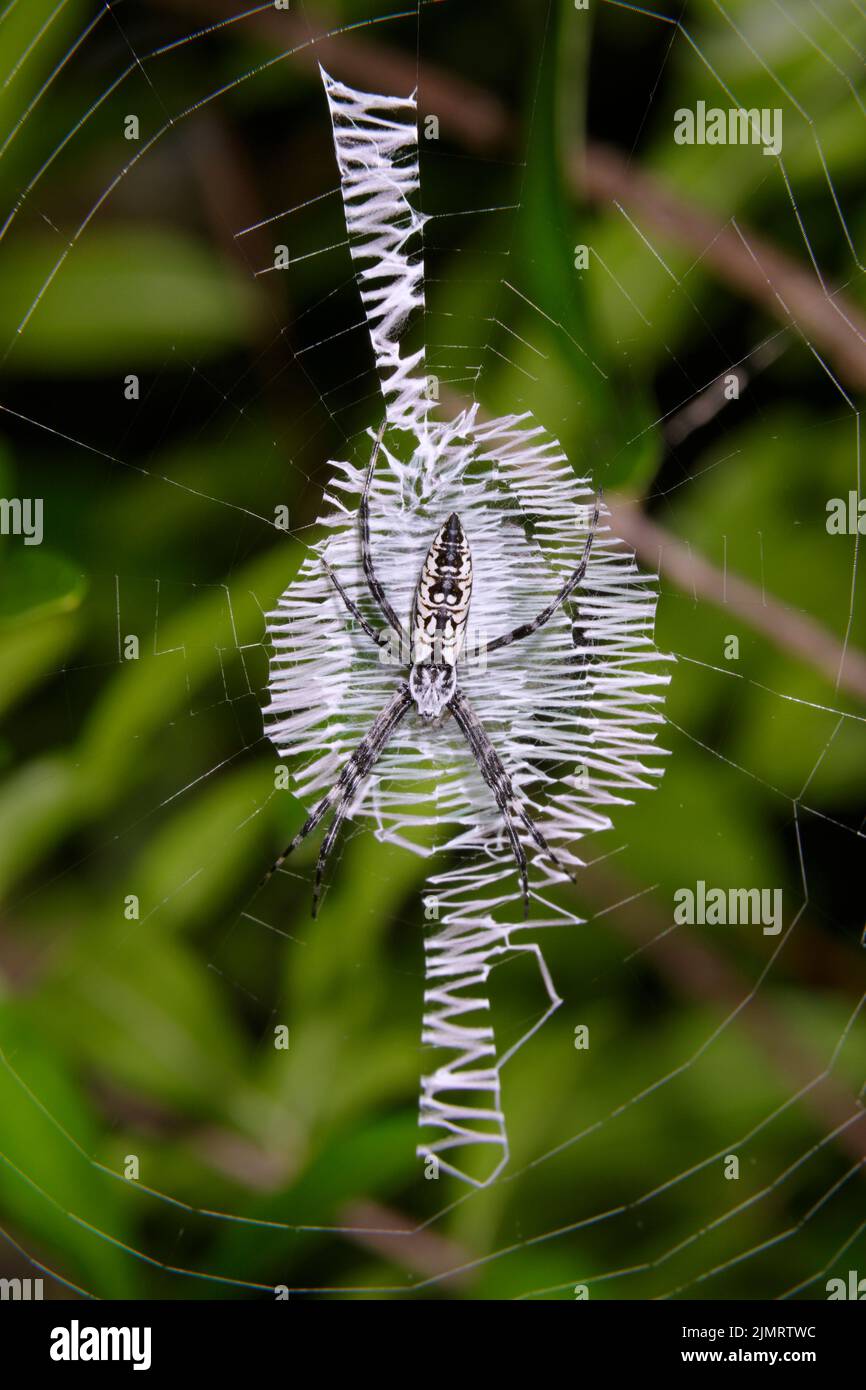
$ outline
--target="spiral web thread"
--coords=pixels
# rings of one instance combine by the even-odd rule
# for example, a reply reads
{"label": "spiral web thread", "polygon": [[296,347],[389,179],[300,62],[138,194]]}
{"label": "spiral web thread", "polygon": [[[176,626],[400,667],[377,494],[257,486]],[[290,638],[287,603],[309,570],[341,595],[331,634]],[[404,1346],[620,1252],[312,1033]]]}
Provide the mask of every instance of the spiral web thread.
{"label": "spiral web thread", "polygon": [[[443,516],[457,510],[470,541],[475,575],[466,650],[457,675],[532,817],[572,872],[582,865],[571,847],[586,832],[610,828],[609,810],[662,775],[655,738],[667,676],[653,641],[655,580],[638,572],[632,555],[610,533],[604,508],[572,619],[563,611],[530,638],[485,657],[484,642],[533,617],[546,605],[582,554],[596,499],[588,479],[576,479],[560,445],[526,414],[483,420],[474,404],[447,421],[431,419],[422,348],[403,358],[398,342],[412,313],[424,307],[422,260],[412,248],[425,220],[409,202],[419,187],[416,99],[361,93],[322,73],[330,109],[348,233],[390,425],[411,437],[408,460],[385,440],[370,494],[371,541],[377,570],[397,613],[407,622],[421,560]],[[489,1183],[508,1162],[508,1139],[501,1099],[501,1067],[560,1004],[540,948],[519,934],[545,926],[579,925],[580,920],[550,891],[565,877],[525,836],[534,905],[532,923],[515,922],[520,895],[512,853],[494,800],[452,719],[435,731],[410,715],[354,803],[374,819],[378,836],[429,857],[442,848],[458,852],[455,867],[430,875],[424,894],[426,921],[423,1043],[443,1059],[421,1081],[419,1156],[475,1186]],[[316,555],[310,556],[268,620],[273,651],[266,725],[274,745],[297,766],[295,791],[307,806],[319,799],[406,673],[352,626]],[[332,462],[333,478],[318,521],[326,533],[318,548],[366,616],[381,627],[362,572],[356,512],[367,462]],[[523,1036],[498,1055],[486,987],[493,967],[522,953],[535,957],[548,1002],[542,1015]]]}

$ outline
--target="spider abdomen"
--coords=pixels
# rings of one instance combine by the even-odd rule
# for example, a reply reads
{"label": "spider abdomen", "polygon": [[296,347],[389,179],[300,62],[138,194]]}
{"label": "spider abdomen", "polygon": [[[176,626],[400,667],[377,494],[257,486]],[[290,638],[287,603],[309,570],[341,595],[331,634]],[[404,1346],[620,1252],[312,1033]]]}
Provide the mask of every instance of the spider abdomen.
{"label": "spider abdomen", "polygon": [[472,586],[472,560],[468,543],[457,513],[452,513],[435,536],[425,559],[416,590],[413,608],[412,641],[412,663],[431,662],[455,667],[465,636]]}

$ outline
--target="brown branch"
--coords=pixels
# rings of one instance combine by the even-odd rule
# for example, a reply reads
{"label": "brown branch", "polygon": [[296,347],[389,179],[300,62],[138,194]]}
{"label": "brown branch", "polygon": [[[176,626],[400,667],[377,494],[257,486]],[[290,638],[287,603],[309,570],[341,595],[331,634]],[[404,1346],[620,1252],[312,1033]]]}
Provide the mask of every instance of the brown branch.
{"label": "brown branch", "polygon": [[638,507],[627,501],[607,498],[614,530],[650,568],[657,568],[683,590],[732,611],[751,627],[761,633],[781,649],[802,659],[825,676],[834,685],[866,701],[866,655],[851,646],[844,647],[831,632],[811,616],[793,610],[771,595],[764,594],[747,580],[729,571],[725,575],[685,543],[655,523]]}
{"label": "brown branch", "polygon": [[761,372],[765,371],[785,350],[791,340],[791,335],[785,331],[775,330],[773,335],[715,379],[706,387],[691,397],[673,413],[666,416],[662,424],[663,435],[667,444],[673,449],[681,444],[693,433],[711,421],[724,409],[731,399],[727,392],[727,379],[730,374],[736,376],[739,392]]}
{"label": "brown branch", "polygon": [[[866,320],[855,304],[838,291],[827,291],[814,272],[731,218],[726,223],[671,191],[611,148],[592,143],[571,159],[566,172],[574,193],[600,204],[618,203],[634,210],[654,233],[685,249],[729,287],[757,303],[787,326],[793,324],[827,354],[843,380],[857,391],[866,387]],[[335,26],[322,17],[314,24],[296,14],[269,9],[246,17],[241,24],[285,49],[301,44],[294,56],[295,63],[314,70],[321,58],[334,67],[340,77],[369,90],[406,94],[419,84],[426,110],[437,113],[442,128],[475,152],[512,153],[519,126],[509,111],[491,94],[429,63],[417,69],[414,58],[384,43],[364,38],[357,32],[326,37]],[[234,14],[232,0],[162,0],[163,4],[214,22]]]}
{"label": "brown branch", "polygon": [[816,274],[751,230],[741,229],[732,218],[723,221],[665,188],[655,177],[637,168],[612,148],[590,144],[583,155],[573,157],[570,170],[572,184],[594,202],[620,204],[635,211],[657,236],[686,249],[728,286],[765,308],[772,316],[794,326],[824,349],[845,382],[857,390],[866,388],[866,319],[855,305],[839,293],[831,293],[822,286]]}
{"label": "brown branch", "polygon": [[[293,63],[317,74],[319,62],[334,69],[339,79],[370,91],[407,95],[422,81],[426,108],[439,116],[440,123],[467,147],[485,152],[510,145],[519,127],[495,97],[451,74],[425,63],[418,72],[414,58],[384,43],[364,38],[357,29],[340,34],[337,15],[327,18],[320,6],[318,18],[270,7],[243,17],[234,28],[243,33],[253,33],[283,50],[297,49],[292,56]],[[164,7],[198,16],[202,24],[219,23],[238,15],[234,0],[160,0]]]}

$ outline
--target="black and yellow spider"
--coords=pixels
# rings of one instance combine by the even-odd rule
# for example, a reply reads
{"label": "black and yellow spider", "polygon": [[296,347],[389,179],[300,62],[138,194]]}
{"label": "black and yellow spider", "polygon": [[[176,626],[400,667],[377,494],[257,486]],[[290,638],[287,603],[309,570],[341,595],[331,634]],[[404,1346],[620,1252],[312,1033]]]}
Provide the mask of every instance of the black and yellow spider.
{"label": "black and yellow spider", "polygon": [[[376,646],[392,645],[395,634],[410,655],[408,674],[343,767],[335,783],[322,798],[262,881],[266,882],[334,806],[336,810],[318,855],[311,913],[316,916],[325,867],[358,785],[372,770],[398,725],[412,708],[430,727],[437,727],[450,715],[454,717],[496,801],[518,866],[526,917],[530,911],[526,856],[514,824],[521,821],[539,848],[564,873],[572,878],[518,798],[510,776],[479,719],[457,682],[457,663],[465,637],[473,579],[472,554],[458,514],[452,513],[439,529],[427,553],[415,591],[408,634],[389,601],[376,574],[371,555],[368,500],[370,488],[385,429],[383,421],[370,458],[359,509],[362,562],[369,589],[390,627],[376,631],[367,621],[326,561],[325,570],[351,615]],[[584,577],[599,516],[600,493],[581,560],[549,605],[534,618],[484,645],[481,656],[523,639],[542,627],[573,593]]]}

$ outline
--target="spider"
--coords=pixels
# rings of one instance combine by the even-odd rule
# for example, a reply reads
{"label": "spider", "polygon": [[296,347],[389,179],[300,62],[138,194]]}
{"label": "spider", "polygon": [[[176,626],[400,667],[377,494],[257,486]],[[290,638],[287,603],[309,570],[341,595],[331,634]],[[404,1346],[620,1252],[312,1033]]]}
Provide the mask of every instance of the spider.
{"label": "spider", "polygon": [[[415,591],[409,636],[387,597],[373,565],[369,525],[369,492],[386,425],[385,420],[378,432],[368,466],[359,511],[362,565],[370,592],[390,626],[378,631],[367,621],[326,560],[322,563],[341,600],[366,635],[380,648],[391,643],[395,633],[401,640],[401,650],[410,652],[409,673],[342,768],[336,780],[262,880],[262,887],[334,806],[336,811],[321,845],[316,868],[311,917],[317,915],[325,868],[357,787],[372,770],[399,724],[414,706],[417,715],[431,727],[439,727],[450,715],[455,719],[498,806],[520,876],[525,918],[529,917],[529,891],[526,854],[516,831],[515,820],[522,824],[541,851],[568,877],[574,879],[533,821],[515,791],[511,777],[457,680],[457,663],[465,636],[473,579],[471,551],[458,514],[452,513],[440,527],[427,553]],[[534,618],[484,645],[483,653],[495,652],[536,632],[570,597],[584,578],[599,517],[602,496],[599,489],[590,528],[580,562],[547,607]]]}

